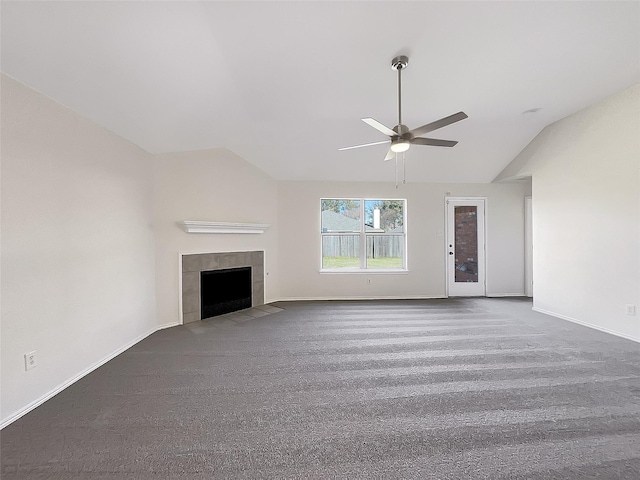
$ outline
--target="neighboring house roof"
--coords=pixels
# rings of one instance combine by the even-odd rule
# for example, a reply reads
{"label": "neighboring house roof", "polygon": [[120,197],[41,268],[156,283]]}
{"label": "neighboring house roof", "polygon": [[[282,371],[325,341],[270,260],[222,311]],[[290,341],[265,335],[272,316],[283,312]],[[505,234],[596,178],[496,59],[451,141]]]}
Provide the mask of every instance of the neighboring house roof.
{"label": "neighboring house roof", "polygon": [[[360,231],[360,220],[351,218],[335,212],[331,210],[322,211],[322,233],[341,232],[356,232]],[[385,232],[381,229],[375,229],[369,225],[365,225],[365,231],[370,232]]]}

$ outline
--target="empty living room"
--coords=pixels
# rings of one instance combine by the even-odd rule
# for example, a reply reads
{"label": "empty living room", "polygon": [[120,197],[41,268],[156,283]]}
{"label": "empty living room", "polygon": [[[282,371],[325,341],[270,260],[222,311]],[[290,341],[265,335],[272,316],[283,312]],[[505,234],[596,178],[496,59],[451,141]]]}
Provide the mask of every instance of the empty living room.
{"label": "empty living room", "polygon": [[310,479],[568,480],[640,478],[640,1],[626,1],[64,1],[1,0],[0,5],[0,477],[4,480],[60,479]]}

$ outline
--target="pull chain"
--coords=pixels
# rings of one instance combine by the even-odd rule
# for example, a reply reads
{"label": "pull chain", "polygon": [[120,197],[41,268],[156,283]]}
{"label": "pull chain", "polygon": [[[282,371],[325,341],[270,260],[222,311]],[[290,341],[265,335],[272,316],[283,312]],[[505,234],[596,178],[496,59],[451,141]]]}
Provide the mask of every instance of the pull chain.
{"label": "pull chain", "polygon": [[399,154],[395,153],[395,188],[398,189],[398,155]]}
{"label": "pull chain", "polygon": [[406,166],[405,159],[405,155],[404,151],[402,156],[403,172],[403,184],[406,184]]}

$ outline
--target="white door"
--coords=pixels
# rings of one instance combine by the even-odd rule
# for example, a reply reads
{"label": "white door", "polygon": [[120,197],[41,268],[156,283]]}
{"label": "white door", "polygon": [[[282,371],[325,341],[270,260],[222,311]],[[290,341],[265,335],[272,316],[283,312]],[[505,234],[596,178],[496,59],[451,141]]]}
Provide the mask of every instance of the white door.
{"label": "white door", "polygon": [[449,296],[482,296],[486,295],[485,282],[485,200],[481,198],[458,198],[450,197],[446,199],[447,209],[447,247],[446,251],[447,263],[447,283]]}

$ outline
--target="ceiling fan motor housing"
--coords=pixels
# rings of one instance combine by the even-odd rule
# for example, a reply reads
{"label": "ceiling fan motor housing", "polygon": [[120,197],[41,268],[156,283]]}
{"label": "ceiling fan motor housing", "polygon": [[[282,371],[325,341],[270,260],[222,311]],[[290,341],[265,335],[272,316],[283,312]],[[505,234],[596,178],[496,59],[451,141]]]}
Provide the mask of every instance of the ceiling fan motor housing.
{"label": "ceiling fan motor housing", "polygon": [[400,124],[393,128],[393,130],[399,135],[397,136],[402,137],[408,138],[410,137],[406,134],[409,134],[410,130],[409,129],[406,125]]}
{"label": "ceiling fan motor housing", "polygon": [[392,137],[391,142],[391,150],[395,153],[399,153],[407,151],[410,147],[410,141],[413,137],[408,127],[402,124],[398,124],[398,125],[392,129],[397,133],[397,136]]}

